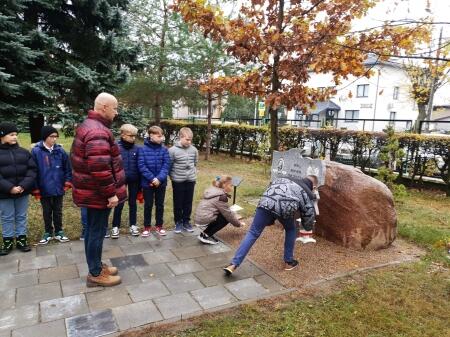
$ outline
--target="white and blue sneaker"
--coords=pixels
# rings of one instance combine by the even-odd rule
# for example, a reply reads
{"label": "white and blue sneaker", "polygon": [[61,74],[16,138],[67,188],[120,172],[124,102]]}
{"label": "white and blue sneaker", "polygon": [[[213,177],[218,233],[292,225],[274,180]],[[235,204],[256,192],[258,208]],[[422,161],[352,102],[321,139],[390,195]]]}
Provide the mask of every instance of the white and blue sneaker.
{"label": "white and blue sneaker", "polygon": [[189,222],[185,223],[183,225],[184,230],[186,230],[188,232],[193,232],[194,230],[192,226]]}

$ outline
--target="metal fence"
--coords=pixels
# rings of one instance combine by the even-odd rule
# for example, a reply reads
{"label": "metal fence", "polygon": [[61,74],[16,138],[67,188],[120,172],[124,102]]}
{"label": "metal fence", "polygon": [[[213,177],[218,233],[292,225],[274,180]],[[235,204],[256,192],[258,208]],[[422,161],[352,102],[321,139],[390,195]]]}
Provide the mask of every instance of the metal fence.
{"label": "metal fence", "polygon": [[419,133],[428,133],[430,132],[440,134],[449,134],[450,136],[450,121],[420,121],[419,124]]}

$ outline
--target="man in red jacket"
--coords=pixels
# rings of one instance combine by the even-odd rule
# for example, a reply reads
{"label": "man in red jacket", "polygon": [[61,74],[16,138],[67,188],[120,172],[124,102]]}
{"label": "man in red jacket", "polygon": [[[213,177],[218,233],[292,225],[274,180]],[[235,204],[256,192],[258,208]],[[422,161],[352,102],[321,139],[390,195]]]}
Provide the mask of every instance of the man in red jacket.
{"label": "man in red jacket", "polygon": [[94,109],[88,112],[88,117],[77,128],[71,150],[71,160],[73,172],[73,199],[76,206],[87,208],[87,225],[84,237],[86,259],[89,270],[86,283],[87,287],[102,286],[113,286],[121,283],[121,278],[117,275],[118,271],[116,267],[110,267],[102,263],[101,259],[102,255],[103,240],[108,226],[108,219],[111,209],[126,200],[127,195],[125,181],[125,174],[118,146],[115,142],[110,127],[113,120],[117,115],[118,102],[115,97],[107,93],[100,93],[95,100]]}

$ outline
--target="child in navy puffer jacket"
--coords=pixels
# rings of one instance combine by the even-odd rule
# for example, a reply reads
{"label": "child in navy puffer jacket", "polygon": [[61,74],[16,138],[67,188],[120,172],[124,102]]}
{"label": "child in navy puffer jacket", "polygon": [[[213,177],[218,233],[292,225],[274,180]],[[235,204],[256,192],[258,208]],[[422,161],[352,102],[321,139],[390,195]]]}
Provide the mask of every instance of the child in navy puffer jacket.
{"label": "child in navy puffer jacket", "polygon": [[44,126],[41,130],[41,141],[32,149],[31,154],[38,167],[37,191],[34,191],[35,196],[39,195],[42,208],[45,227],[45,231],[42,238],[38,243],[44,245],[54,238],[61,242],[68,242],[69,240],[64,233],[62,226],[62,213],[63,197],[66,191],[71,188],[72,175],[70,162],[67,154],[64,150],[61,145],[55,143],[59,135],[57,130],[51,126]]}
{"label": "child in navy puffer jacket", "polygon": [[148,130],[148,137],[144,142],[144,146],[139,149],[138,154],[138,166],[141,176],[141,185],[143,189],[144,199],[144,230],[142,234],[143,238],[149,236],[151,228],[150,227],[153,203],[155,203],[156,212],[155,219],[156,231],[163,236],[167,234],[163,227],[163,218],[165,193],[167,185],[167,178],[170,166],[170,159],[168,150],[162,143],[164,138],[163,131],[159,126],[151,126]]}

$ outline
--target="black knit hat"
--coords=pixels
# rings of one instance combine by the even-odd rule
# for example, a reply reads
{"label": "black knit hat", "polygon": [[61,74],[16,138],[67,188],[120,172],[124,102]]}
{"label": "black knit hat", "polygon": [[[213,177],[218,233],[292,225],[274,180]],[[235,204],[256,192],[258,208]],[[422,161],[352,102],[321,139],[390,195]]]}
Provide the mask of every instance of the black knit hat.
{"label": "black knit hat", "polygon": [[41,139],[45,141],[47,137],[54,133],[55,133],[59,136],[57,129],[56,129],[50,125],[46,125],[48,126],[43,126],[41,130]]}
{"label": "black knit hat", "polygon": [[4,122],[0,123],[0,137],[3,137],[9,134],[14,132],[18,132],[18,130],[15,124],[8,122]]}

